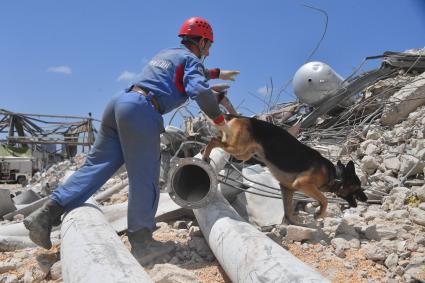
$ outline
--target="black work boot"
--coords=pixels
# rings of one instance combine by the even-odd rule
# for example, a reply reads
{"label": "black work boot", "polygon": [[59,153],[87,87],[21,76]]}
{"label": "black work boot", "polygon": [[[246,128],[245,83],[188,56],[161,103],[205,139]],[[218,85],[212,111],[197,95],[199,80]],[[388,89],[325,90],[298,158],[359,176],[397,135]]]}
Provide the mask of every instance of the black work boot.
{"label": "black work boot", "polygon": [[170,241],[164,242],[157,241],[152,238],[152,231],[146,228],[143,228],[135,232],[128,232],[128,238],[131,245],[131,251],[132,255],[136,258],[141,265],[146,265],[161,257],[174,251],[176,247],[174,243]]}
{"label": "black work boot", "polygon": [[64,211],[63,207],[59,205],[56,201],[49,199],[43,206],[36,210],[24,219],[24,223],[25,227],[29,230],[29,236],[32,241],[36,244],[46,249],[50,249],[52,245],[50,238],[51,231],[53,226],[57,226],[61,223],[60,218]]}

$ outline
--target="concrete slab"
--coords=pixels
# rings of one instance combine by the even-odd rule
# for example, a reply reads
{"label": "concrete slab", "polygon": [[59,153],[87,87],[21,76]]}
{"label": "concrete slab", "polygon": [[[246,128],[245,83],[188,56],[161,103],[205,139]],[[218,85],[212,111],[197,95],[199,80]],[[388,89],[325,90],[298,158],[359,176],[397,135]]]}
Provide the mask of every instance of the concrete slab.
{"label": "concrete slab", "polygon": [[0,189],[0,217],[2,217],[7,214],[11,212],[16,210],[16,208],[12,200],[10,195],[10,191],[7,189]]}
{"label": "concrete slab", "polygon": [[381,123],[384,125],[393,125],[398,123],[404,119],[412,112],[417,108],[425,103],[425,72],[420,75],[416,77],[412,83],[408,84],[401,89],[391,97],[390,97],[388,102],[391,102],[385,105],[381,119]]}
{"label": "concrete slab", "polygon": [[[192,210],[185,209],[177,205],[170,197],[167,193],[161,193],[160,196],[156,218],[157,221],[168,221],[174,219],[178,219],[184,216],[189,215],[193,215]],[[127,210],[128,202],[107,206],[100,207],[105,215],[105,216],[108,221],[112,226],[117,233],[122,233],[126,231],[128,227],[127,224]]]}
{"label": "concrete slab", "polygon": [[25,191],[20,194],[16,196],[12,199],[15,205],[19,205],[28,204],[32,203],[42,198],[36,193],[32,190],[30,189],[26,191]]}
{"label": "concrete slab", "polygon": [[[270,198],[249,193],[243,192],[236,197],[236,200],[232,204],[239,214],[251,223],[252,223],[260,227],[265,226],[281,224],[284,214],[282,199]],[[259,183],[276,188],[280,188],[276,179],[263,167],[259,165],[253,165],[242,170],[243,175],[252,180]],[[243,183],[251,187],[247,191],[259,192],[252,187],[258,188],[271,193],[280,193],[264,186],[258,185],[248,181],[245,179]]]}
{"label": "concrete slab", "polygon": [[7,214],[3,216],[3,218],[8,220],[12,220],[15,215],[20,214],[27,216],[34,211],[43,205],[48,199],[48,197],[44,197],[30,204],[26,205],[18,210],[16,210]]}

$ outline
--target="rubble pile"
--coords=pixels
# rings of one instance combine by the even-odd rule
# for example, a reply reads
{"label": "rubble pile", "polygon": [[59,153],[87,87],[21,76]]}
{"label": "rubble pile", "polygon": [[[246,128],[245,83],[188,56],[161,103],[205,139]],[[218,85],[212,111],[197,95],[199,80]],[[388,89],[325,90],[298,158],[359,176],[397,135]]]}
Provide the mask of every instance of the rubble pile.
{"label": "rubble pile", "polygon": [[[179,218],[168,222],[157,222],[157,229],[154,233],[154,238],[161,241],[173,240],[177,247],[174,252],[159,259],[145,268],[148,273],[155,281],[168,282],[226,282],[226,277],[204,239],[194,218],[183,219]],[[0,251],[0,282],[62,282],[60,262],[60,245],[56,245],[49,251],[31,246],[32,247],[10,251]],[[54,190],[61,182],[67,171],[75,172],[84,162],[86,154],[79,154],[72,161],[68,160],[57,164],[42,173],[36,173],[27,188],[14,187],[11,194],[17,194],[30,188],[42,196]],[[128,185],[100,203],[100,207],[127,202],[128,198]],[[123,167],[113,177],[109,179],[94,197],[122,182],[127,180],[127,173]],[[18,214],[12,221],[6,220],[0,222],[0,227],[22,222],[24,216]],[[126,234],[121,237],[126,246],[130,249]],[[2,243],[2,248],[8,243]]]}
{"label": "rubble pile", "polygon": [[[313,216],[319,205],[304,197],[295,198],[298,204],[297,218],[307,225],[301,226],[281,224],[283,209],[281,200],[250,194],[250,189],[243,188],[229,192],[222,188],[222,192],[239,214],[271,239],[334,282],[408,282],[425,281],[425,86],[424,73],[404,70],[365,89],[359,99],[350,107],[327,114],[307,129],[301,129],[299,138],[319,151],[333,162],[353,160],[369,201],[349,210],[343,200],[330,202],[327,217],[321,221],[315,221]],[[153,237],[161,241],[174,241],[177,249],[144,267],[155,282],[230,282],[208,246],[193,213],[170,215],[166,220],[160,219]],[[33,246],[5,249],[9,243],[3,239],[2,228],[22,222],[23,214],[17,214],[10,220],[2,220],[0,224],[0,282],[61,282],[60,255],[60,245],[55,245],[50,252]],[[194,156],[201,147],[199,143],[206,142],[213,131],[202,117],[186,120],[186,131],[169,127],[162,138],[161,192],[165,192],[167,172],[170,160],[174,157]],[[85,154],[80,154],[74,158],[54,165],[44,172],[35,174],[26,188],[10,188],[13,196],[30,189],[42,197],[47,196],[58,186],[69,171],[75,171],[84,163]],[[126,171],[123,167],[94,196],[102,209],[128,201],[128,181]],[[238,179],[252,189],[254,180],[268,185],[269,189],[276,186],[267,168],[253,162],[226,167],[227,174],[235,173],[237,167],[244,175]],[[285,121],[296,123],[300,116],[309,114],[299,112],[303,108],[295,103],[285,106],[280,113],[276,108],[270,115],[264,114],[259,118],[285,126]],[[122,240],[129,249],[126,233],[119,233]],[[408,51],[413,54],[425,54],[425,49]],[[117,192],[105,193],[113,187],[118,188]],[[355,113],[363,113],[361,119]]]}

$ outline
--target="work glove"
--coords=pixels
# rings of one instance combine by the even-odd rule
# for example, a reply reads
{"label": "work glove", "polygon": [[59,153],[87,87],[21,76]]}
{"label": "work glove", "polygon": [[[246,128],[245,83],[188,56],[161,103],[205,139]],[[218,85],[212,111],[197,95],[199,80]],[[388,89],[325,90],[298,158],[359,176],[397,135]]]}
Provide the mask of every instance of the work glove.
{"label": "work glove", "polygon": [[[221,121],[217,123],[214,121],[214,125],[218,130],[222,132],[222,142],[226,142],[230,140],[233,134],[231,129],[228,125],[223,116],[222,119],[220,119]],[[221,118],[220,116],[219,118],[215,119],[216,120],[220,118]]]}
{"label": "work glove", "polygon": [[240,72],[241,71],[233,70],[220,70],[219,77],[219,79],[226,80],[236,81],[235,80],[235,76],[239,74]]}

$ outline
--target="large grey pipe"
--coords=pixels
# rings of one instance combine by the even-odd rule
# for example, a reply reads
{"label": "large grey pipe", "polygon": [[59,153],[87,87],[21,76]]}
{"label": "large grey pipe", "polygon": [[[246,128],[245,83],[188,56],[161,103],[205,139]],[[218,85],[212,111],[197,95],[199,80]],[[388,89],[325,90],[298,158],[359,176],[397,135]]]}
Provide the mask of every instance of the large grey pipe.
{"label": "large grey pipe", "polygon": [[[179,205],[185,208],[192,209],[203,207],[207,205],[214,197],[216,193],[218,185],[216,170],[215,168],[223,168],[226,160],[225,158],[214,158],[222,163],[218,164],[211,162],[211,165],[200,159],[201,155],[199,154],[193,158],[184,158],[173,160],[170,165],[170,169],[168,175],[168,184],[167,188],[171,199]],[[212,151],[211,156],[219,154],[221,156],[225,156],[218,151]]]}
{"label": "large grey pipe", "polygon": [[137,261],[130,253],[111,226],[105,218],[99,208],[90,204],[87,204],[75,209],[66,214],[63,220],[61,228],[61,235],[62,239],[61,248],[62,267],[63,281],[67,283],[92,282],[112,283],[123,282],[121,283],[134,282],[154,282],[152,280]]}
{"label": "large grey pipe", "polygon": [[[232,282],[330,282],[316,271],[291,254],[244,220],[237,213],[220,193],[215,193],[205,201],[205,206],[193,210],[202,231],[211,249]],[[214,170],[214,175],[215,183],[217,174],[224,166],[228,155],[219,149],[214,149],[211,155],[211,166],[202,167]],[[183,171],[169,179],[178,193],[185,190],[191,192],[193,188],[180,188],[179,185],[192,184],[184,180],[174,179],[182,176],[190,180],[190,166],[187,173],[184,168],[190,163],[186,160],[183,167]],[[203,184],[196,184],[201,188],[208,187],[214,180],[209,180]],[[207,175],[211,177],[211,172],[203,172]],[[203,175],[195,170],[199,177]],[[209,196],[207,191],[203,196]]]}

